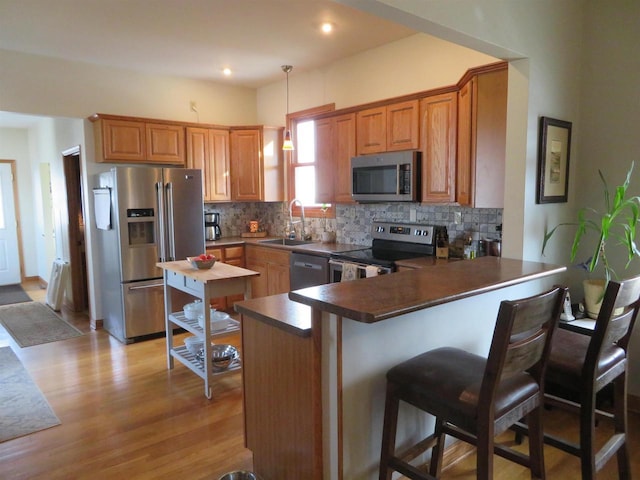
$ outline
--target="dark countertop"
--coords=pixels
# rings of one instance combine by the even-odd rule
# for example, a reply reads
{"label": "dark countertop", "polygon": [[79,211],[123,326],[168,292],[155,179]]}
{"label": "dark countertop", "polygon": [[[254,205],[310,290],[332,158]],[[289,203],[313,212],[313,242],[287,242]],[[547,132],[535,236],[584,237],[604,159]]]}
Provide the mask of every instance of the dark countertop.
{"label": "dark countertop", "polygon": [[293,301],[288,298],[288,293],[246,300],[235,304],[235,310],[239,313],[244,314],[258,320],[281,329],[298,336],[306,337],[311,335],[311,307]]}
{"label": "dark countertop", "polygon": [[403,271],[389,275],[384,275],[356,281],[312,287],[290,292],[289,298],[317,309],[366,323],[371,323],[430,307],[532,280],[563,272],[567,267],[541,263],[494,257],[482,257],[478,259],[434,265],[430,268]]}
{"label": "dark countertop", "polygon": [[206,248],[224,247],[236,245],[258,245],[270,248],[274,248],[278,249],[325,256],[335,253],[359,249],[365,249],[369,246],[340,243],[323,243],[319,241],[304,245],[289,246],[264,243],[260,242],[280,237],[267,236],[267,237],[250,238],[240,237],[224,237],[216,241],[207,241],[205,244]]}
{"label": "dark countertop", "polygon": [[419,310],[563,272],[567,267],[540,263],[494,257],[482,257],[475,260],[437,263],[430,268],[411,270],[353,281],[307,288],[276,296],[259,298],[236,303],[235,310],[301,336],[311,334],[311,311],[299,306],[315,308],[366,323],[371,323]]}

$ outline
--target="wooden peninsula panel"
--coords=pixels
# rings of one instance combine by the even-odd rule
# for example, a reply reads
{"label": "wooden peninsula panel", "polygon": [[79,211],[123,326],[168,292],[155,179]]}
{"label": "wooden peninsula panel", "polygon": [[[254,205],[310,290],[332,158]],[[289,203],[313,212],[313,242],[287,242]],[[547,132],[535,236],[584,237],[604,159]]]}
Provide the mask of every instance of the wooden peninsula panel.
{"label": "wooden peninsula panel", "polygon": [[254,470],[265,478],[287,480],[307,479],[318,480],[322,479],[322,444],[320,378],[320,358],[319,345],[310,334],[310,308],[289,300],[285,294],[246,301],[236,305],[236,310],[243,314],[241,322],[242,334],[245,435],[246,447],[252,451]]}

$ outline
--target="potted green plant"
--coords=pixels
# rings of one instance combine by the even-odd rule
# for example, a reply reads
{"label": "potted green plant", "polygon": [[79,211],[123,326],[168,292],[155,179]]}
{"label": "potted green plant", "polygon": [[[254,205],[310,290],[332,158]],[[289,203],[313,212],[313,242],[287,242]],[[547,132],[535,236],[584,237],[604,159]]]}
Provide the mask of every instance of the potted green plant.
{"label": "potted green plant", "polygon": [[579,265],[590,274],[594,272],[600,264],[604,273],[604,279],[587,278],[583,283],[585,290],[585,299],[587,314],[592,318],[597,318],[605,287],[610,279],[619,279],[611,262],[608,253],[615,249],[624,248],[626,258],[625,270],[634,258],[640,256],[640,252],[635,244],[636,227],[640,213],[640,196],[627,197],[627,192],[630,184],[634,165],[632,161],[623,184],[616,187],[612,198],[606,181],[602,171],[598,171],[603,186],[604,202],[604,211],[589,207],[584,207],[579,210],[577,222],[562,223],[545,233],[542,248],[543,254],[550,239],[558,228],[566,226],[574,226],[576,230],[571,249],[570,259],[572,263],[576,260],[581,242],[590,231],[596,235],[597,240],[587,260]]}

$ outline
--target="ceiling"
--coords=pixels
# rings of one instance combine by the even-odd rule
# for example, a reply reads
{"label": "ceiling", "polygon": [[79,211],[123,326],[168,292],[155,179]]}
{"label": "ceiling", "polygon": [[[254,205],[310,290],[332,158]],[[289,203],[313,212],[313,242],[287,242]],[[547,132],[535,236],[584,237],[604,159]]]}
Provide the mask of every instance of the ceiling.
{"label": "ceiling", "polygon": [[[10,50],[139,71],[147,73],[207,80],[254,88],[283,79],[282,64],[294,65],[292,76],[299,71],[308,71],[372,48],[412,35],[415,31],[395,23],[329,0],[0,0],[0,49]],[[333,23],[334,32],[327,36],[320,31],[321,22]],[[226,78],[221,71],[228,66],[235,73]]]}

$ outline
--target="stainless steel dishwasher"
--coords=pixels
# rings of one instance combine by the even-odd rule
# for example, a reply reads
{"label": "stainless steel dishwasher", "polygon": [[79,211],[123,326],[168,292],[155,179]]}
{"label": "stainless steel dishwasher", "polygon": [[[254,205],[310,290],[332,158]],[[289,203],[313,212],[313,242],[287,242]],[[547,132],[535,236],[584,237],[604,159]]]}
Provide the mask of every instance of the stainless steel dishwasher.
{"label": "stainless steel dishwasher", "polygon": [[325,284],[329,283],[329,261],[328,257],[301,253],[297,252],[292,252],[290,256],[290,290],[295,290],[308,287]]}

